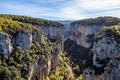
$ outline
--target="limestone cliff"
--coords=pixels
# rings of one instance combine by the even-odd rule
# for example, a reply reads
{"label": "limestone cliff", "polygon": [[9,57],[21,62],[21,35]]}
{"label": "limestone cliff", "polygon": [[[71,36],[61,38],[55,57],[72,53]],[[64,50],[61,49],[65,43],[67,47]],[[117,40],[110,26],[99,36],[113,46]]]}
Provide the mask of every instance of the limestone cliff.
{"label": "limestone cliff", "polygon": [[52,53],[49,60],[45,62],[40,60],[40,59],[34,64],[33,65],[31,69],[31,73],[30,71],[31,74],[29,78],[29,80],[35,80],[33,79],[41,80],[45,80],[45,79],[49,74],[51,70],[55,70],[56,67],[59,63],[59,57],[60,53],[58,50],[54,53]]}
{"label": "limestone cliff", "polygon": [[38,18],[35,18],[27,16],[14,15],[10,15],[6,14],[8,15],[2,14],[0,14],[0,17],[8,19],[13,19],[11,20],[16,21],[24,23],[31,24],[38,27],[44,32],[45,36],[51,39],[59,39],[63,40],[64,36],[64,28],[63,24],[55,21],[42,19]]}
{"label": "limestone cliff", "polygon": [[47,26],[42,25],[40,26],[39,26],[43,31],[46,37],[48,37],[50,39],[58,39],[63,40],[64,38],[64,27],[63,26],[59,26],[59,27],[51,25]]}
{"label": "limestone cliff", "polygon": [[[62,41],[64,37],[63,27],[59,27],[59,26],[56,27],[52,25],[48,26],[44,26],[43,32],[38,26],[35,26],[30,24],[22,23],[20,22],[2,18],[0,18],[0,76],[5,75],[2,77],[0,77],[1,80],[37,80],[44,80],[49,74],[51,70],[55,70],[56,67],[59,63],[59,56],[62,51],[60,50],[62,49],[61,46],[63,41]],[[48,38],[53,39],[53,40],[56,39],[56,40],[51,42]],[[45,31],[45,36],[44,34]],[[13,76],[14,74],[14,78]],[[45,37],[46,36],[48,37]],[[7,71],[9,72],[6,72]]]}
{"label": "limestone cliff", "polygon": [[86,47],[90,47],[92,45],[91,40],[92,36],[100,31],[102,27],[98,27],[97,25],[86,25],[88,26],[84,25],[81,25],[77,23],[75,24],[72,23],[71,26],[70,30],[70,34],[69,38],[72,40],[76,41],[78,45],[80,45]]}
{"label": "limestone cliff", "polygon": [[95,52],[93,53],[95,53],[93,57],[93,65],[97,66],[98,67],[102,66],[104,64],[99,62],[102,60],[105,59],[111,59],[115,58],[115,55],[116,57],[119,53],[119,48],[118,44],[115,40],[110,38],[111,37],[103,37],[103,38],[99,40],[96,42],[94,42],[94,47],[93,47]]}
{"label": "limestone cliff", "polygon": [[73,40],[77,42],[77,44],[81,45],[85,47],[89,47],[93,45],[92,41],[93,42],[92,38],[93,36],[94,35],[98,33],[102,30],[103,26],[108,26],[115,25],[119,24],[120,21],[119,18],[111,17],[99,17],[97,18],[92,18],[81,20],[76,21],[72,22],[70,26],[71,26],[70,30],[70,34],[69,37],[72,41]]}
{"label": "limestone cliff", "polygon": [[120,46],[119,48],[120,43],[119,40],[120,42],[120,37],[119,30],[120,32],[120,27],[119,25],[117,26],[112,26],[108,28],[109,27],[104,27],[104,28],[101,33],[100,33],[94,37],[93,54],[94,52],[93,59],[93,66],[92,64],[83,70],[83,80],[100,80],[98,79],[105,80],[119,80],[120,78],[120,74],[119,76],[120,70],[120,55],[119,57],[120,53]]}
{"label": "limestone cliff", "polygon": [[19,46],[24,50],[29,50],[31,46],[32,42],[32,32],[28,31],[21,31],[17,32],[13,39],[13,43],[14,47]]}
{"label": "limestone cliff", "polygon": [[103,74],[102,75],[102,80],[119,80],[120,78],[120,61],[116,59],[112,60],[111,60],[108,65],[107,65]]}
{"label": "limestone cliff", "polygon": [[11,51],[12,53],[13,47],[11,43],[11,39],[7,36],[8,35],[3,32],[0,32],[0,53],[2,54],[6,54],[10,55]]}

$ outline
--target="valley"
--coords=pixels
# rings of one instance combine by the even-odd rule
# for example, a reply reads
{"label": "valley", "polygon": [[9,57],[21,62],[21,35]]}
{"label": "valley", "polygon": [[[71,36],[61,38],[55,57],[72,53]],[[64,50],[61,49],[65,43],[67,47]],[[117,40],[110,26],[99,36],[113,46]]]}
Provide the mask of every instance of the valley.
{"label": "valley", "polygon": [[6,14],[0,14],[0,80],[120,80],[120,25],[120,18],[114,17],[107,17],[109,16],[103,17],[91,18],[73,21],[74,20],[66,20],[62,21],[58,20],[55,21],[36,18],[25,16]]}

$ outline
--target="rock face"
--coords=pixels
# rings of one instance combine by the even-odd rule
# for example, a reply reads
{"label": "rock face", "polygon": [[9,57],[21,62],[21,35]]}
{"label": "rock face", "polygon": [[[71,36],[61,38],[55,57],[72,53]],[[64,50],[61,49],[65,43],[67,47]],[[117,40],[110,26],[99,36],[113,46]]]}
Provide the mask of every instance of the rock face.
{"label": "rock face", "polygon": [[96,67],[100,67],[104,64],[101,63],[101,64],[98,62],[104,59],[108,59],[107,58],[111,59],[115,58],[115,55],[116,57],[119,53],[119,48],[118,43],[114,40],[108,37],[103,37],[103,38],[99,40],[96,42],[94,42],[94,47],[93,47],[95,52],[93,53],[95,53],[93,57],[93,65],[98,66]]}
{"label": "rock face", "polygon": [[51,59],[51,70],[54,70],[59,63],[59,60],[60,52],[61,51],[57,50],[53,53],[52,52]]}
{"label": "rock face", "polygon": [[11,39],[7,34],[6,32],[6,34],[2,32],[0,32],[0,53],[4,54],[8,54],[9,55],[12,51],[14,46],[14,48],[15,48],[19,46],[20,47],[24,50],[29,50],[30,49],[32,44],[32,40],[36,40],[40,43],[42,43],[44,39],[44,36],[39,34],[35,31],[32,32],[28,31],[20,31],[16,33],[15,33],[13,37]]}
{"label": "rock face", "polygon": [[57,49],[53,54],[52,52],[50,59],[46,62],[39,60],[34,64],[31,70],[31,72],[29,80],[37,80],[35,79],[40,80],[44,80],[49,74],[50,70],[54,70],[59,63],[59,55],[60,53]]}
{"label": "rock face", "polygon": [[[19,46],[20,47],[24,50],[29,50],[31,47],[33,39],[34,40],[39,42],[39,44],[43,43],[44,39],[44,35],[42,35],[35,31],[31,32],[27,31],[21,31],[17,32],[10,40],[9,36],[8,36],[1,32],[0,35],[0,53],[10,55],[13,49],[13,46],[15,47]],[[52,70],[56,68],[56,67],[59,63],[59,57],[61,50],[57,50],[59,49],[55,50],[53,51],[55,52],[51,53],[51,55],[48,61],[43,61],[39,59],[39,60],[32,65],[30,75],[29,80],[33,80],[35,79],[40,80],[44,80],[46,77],[47,76],[49,75],[50,70]],[[11,45],[12,43],[13,45]]]}
{"label": "rock face", "polygon": [[[84,74],[83,80],[89,80],[89,79],[91,76],[92,75],[87,73],[90,73],[88,72],[92,70],[92,72],[96,71],[94,72],[97,74],[93,75],[93,79],[91,80],[100,80],[98,79],[103,80],[120,80],[120,55],[119,57],[120,53],[120,46],[119,48],[120,42],[119,44],[120,37],[119,33],[115,33],[118,32],[120,28],[118,27],[120,26],[112,26],[112,27],[105,29],[95,37],[95,39],[93,49],[94,50],[93,53],[94,53],[93,58],[93,66],[89,66],[92,68],[87,68],[83,70],[83,74]],[[100,77],[95,75],[98,74],[102,76],[99,78]],[[86,72],[87,74],[84,73]]]}
{"label": "rock face", "polygon": [[97,75],[95,75],[95,70],[89,67],[83,70],[83,80],[119,80],[120,78],[120,73],[119,75],[120,71],[120,60],[114,59],[115,60],[111,60],[105,68],[104,70],[104,74],[103,72],[101,76]]}
{"label": "rock face", "polygon": [[23,31],[19,31],[16,35],[14,39],[13,38],[14,46],[19,46],[24,50],[29,50],[31,46],[32,42],[32,33],[28,31],[28,32]]}
{"label": "rock face", "polygon": [[75,41],[78,42],[76,43],[85,47],[90,47],[92,45],[92,41],[91,38],[94,34],[98,33],[102,30],[103,26],[106,26],[119,25],[120,21],[120,19],[115,17],[100,17],[96,18],[92,18],[86,19],[75,21],[71,23],[70,35],[70,39]]}
{"label": "rock face", "polygon": [[62,26],[51,26],[53,25],[46,26],[42,25],[38,27],[42,30],[43,30],[44,33],[46,37],[52,41],[56,41],[56,40],[60,42],[61,44],[61,51],[63,51],[64,44],[63,46],[64,40],[64,27]]}
{"label": "rock face", "polygon": [[88,68],[86,68],[83,72],[83,80],[95,80],[95,73],[94,69]]}
{"label": "rock face", "polygon": [[44,80],[47,75],[49,74],[51,67],[51,61],[45,62],[38,60],[33,66],[31,72],[31,74],[29,80]]}
{"label": "rock face", "polygon": [[53,26],[51,25],[47,26],[41,25],[40,27],[43,31],[45,35],[46,36],[50,39],[58,39],[63,40],[64,38],[64,28],[65,27],[61,26],[56,27],[58,26]]}
{"label": "rock face", "polygon": [[[44,42],[44,37],[45,39],[44,35],[43,35],[36,31],[20,31],[16,33],[15,34],[11,39],[8,37],[4,37],[6,36],[2,33],[0,33],[0,47],[1,47],[0,49],[1,53],[6,54],[10,54],[12,51],[13,47],[17,47],[18,46],[22,48],[24,50],[29,50],[31,48],[32,42],[32,41],[36,41],[40,44]],[[31,70],[29,80],[33,80],[35,79],[40,80],[44,80],[46,77],[47,76],[49,75],[50,70],[55,69],[59,62],[59,55],[61,51],[62,50],[54,50],[56,51],[52,53],[50,59],[47,61],[38,60],[31,68]],[[49,27],[44,27],[45,30],[46,28],[45,33],[48,37],[49,34],[49,38],[54,39],[62,39],[64,35],[62,28],[59,27],[59,28],[54,27],[50,28],[52,27],[47,28]],[[12,44],[14,45],[11,45]]]}
{"label": "rock face", "polygon": [[72,23],[71,26],[70,30],[70,34],[69,38],[72,40],[76,41],[78,45],[81,45],[85,47],[90,47],[92,45],[91,41],[91,37],[95,34],[99,32],[101,32],[99,31],[103,28],[101,26],[100,28],[101,25],[98,27],[98,25],[82,25],[78,23]]}
{"label": "rock face", "polygon": [[0,53],[3,54],[7,54],[8,55],[12,52],[13,48],[11,43],[11,39],[7,36],[5,36],[5,33],[1,32],[0,33]]}
{"label": "rock face", "polygon": [[44,39],[44,35],[41,34],[37,31],[33,31],[32,34],[33,39],[32,37],[33,42],[34,41],[36,41],[40,44],[43,43]]}
{"label": "rock face", "polygon": [[120,80],[120,60],[114,59],[115,60],[111,60],[109,64],[107,65],[103,74],[102,75],[102,80]]}

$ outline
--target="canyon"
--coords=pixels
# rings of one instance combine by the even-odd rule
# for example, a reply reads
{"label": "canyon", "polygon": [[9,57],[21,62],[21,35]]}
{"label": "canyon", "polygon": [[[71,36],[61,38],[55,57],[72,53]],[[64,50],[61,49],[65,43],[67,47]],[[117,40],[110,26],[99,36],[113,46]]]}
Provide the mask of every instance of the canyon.
{"label": "canyon", "polygon": [[[1,29],[0,36],[0,70],[0,75],[5,75],[2,77],[0,77],[1,80],[55,80],[119,80],[120,78],[120,55],[120,28],[119,23],[120,25],[120,19],[115,17],[103,17],[93,18],[75,21],[70,20],[66,21],[54,21],[46,20],[35,18],[23,16],[11,15],[6,15],[2,14],[4,15],[0,15],[0,31]],[[82,74],[82,79],[80,77]],[[14,68],[14,73],[13,71]]]}

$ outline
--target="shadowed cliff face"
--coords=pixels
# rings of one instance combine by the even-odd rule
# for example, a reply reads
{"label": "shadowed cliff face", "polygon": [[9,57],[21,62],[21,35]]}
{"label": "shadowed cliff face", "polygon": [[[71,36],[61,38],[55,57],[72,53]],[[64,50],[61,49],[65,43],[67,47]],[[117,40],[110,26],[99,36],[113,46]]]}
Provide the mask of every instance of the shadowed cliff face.
{"label": "shadowed cliff face", "polygon": [[[83,70],[83,76],[84,74],[83,80],[88,80],[90,78],[93,80],[99,80],[97,79],[106,80],[119,80],[120,76],[119,74],[120,68],[120,60],[119,62],[120,58],[120,46],[119,48],[120,42],[120,37],[119,30],[120,32],[120,27],[119,25],[117,26],[112,26],[108,28],[109,27],[106,27],[102,30],[103,31],[94,37],[93,53],[93,66],[89,66]],[[90,73],[91,71],[91,75]]]}
{"label": "shadowed cliff face", "polygon": [[71,63],[71,67],[73,68],[77,68],[78,66],[78,69],[74,69],[73,71],[75,74],[75,76],[79,76],[79,75],[82,71],[83,65],[83,61],[87,60],[90,55],[87,53],[89,53],[89,49],[79,45],[78,46],[76,42],[69,39],[67,39],[64,43],[64,52],[65,50],[68,54],[67,55],[70,59]]}
{"label": "shadowed cliff face", "polygon": [[102,80],[119,80],[120,78],[120,60],[114,59],[115,60],[111,60],[108,65],[107,65],[103,74],[102,73],[102,77],[103,75]]}

